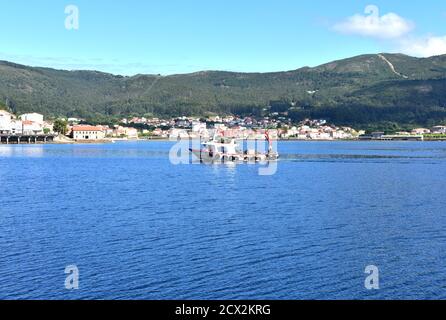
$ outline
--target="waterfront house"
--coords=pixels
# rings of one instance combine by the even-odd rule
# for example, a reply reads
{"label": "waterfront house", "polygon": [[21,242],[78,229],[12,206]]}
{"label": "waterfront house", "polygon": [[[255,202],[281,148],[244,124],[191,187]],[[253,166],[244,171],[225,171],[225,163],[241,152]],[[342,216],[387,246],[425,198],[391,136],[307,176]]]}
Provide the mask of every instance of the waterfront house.
{"label": "waterfront house", "polygon": [[102,130],[105,136],[108,137],[113,137],[114,130],[108,126],[102,126]]}
{"label": "waterfront house", "polygon": [[116,126],[118,125],[114,126],[113,133],[113,137],[121,138],[125,138],[126,134],[125,133],[125,128],[122,126]]}
{"label": "waterfront house", "polygon": [[335,131],[331,132],[331,138],[336,140],[337,139],[351,139],[353,137],[351,133],[348,133],[342,130],[333,130]]}
{"label": "waterfront house", "polygon": [[44,124],[44,117],[42,114],[36,113],[25,113],[27,114],[23,114],[19,117],[21,121],[22,129],[21,127],[22,134],[31,135],[36,135],[43,134],[44,132],[43,128]]}
{"label": "waterfront house", "polygon": [[77,126],[73,126],[72,131],[72,138],[75,140],[100,140],[105,138],[105,135],[101,128],[95,126],[85,125],[79,125]]}
{"label": "waterfront house", "polygon": [[446,134],[446,126],[437,126],[433,127],[431,131],[433,132],[431,133],[438,134]]}
{"label": "waterfront house", "polygon": [[25,135],[37,135],[42,134],[44,133],[43,128],[43,122],[41,123],[36,122],[28,120],[22,120],[22,133]]}
{"label": "waterfront house", "polygon": [[19,119],[18,119],[12,114],[6,111],[0,110],[0,134],[21,135],[21,134],[28,135],[38,135],[44,133],[43,127],[44,123],[43,119],[43,115],[33,113],[21,115]]}
{"label": "waterfront house", "polygon": [[14,118],[14,116],[10,113],[6,111],[2,110],[0,110],[0,134],[9,134],[11,131],[11,123]]}
{"label": "waterfront house", "polygon": [[169,130],[169,139],[188,139],[189,137],[189,135],[186,130],[182,129],[179,129],[173,128]]}
{"label": "waterfront house", "polygon": [[23,134],[23,124],[21,120],[16,119],[12,119],[10,125],[10,130],[9,134],[15,135],[19,135]]}
{"label": "waterfront house", "polygon": [[124,131],[125,131],[125,135],[126,135],[128,139],[138,139],[138,130],[136,128],[126,127]]}
{"label": "waterfront house", "polygon": [[136,128],[117,126],[116,125],[113,131],[113,135],[114,137],[123,138],[134,139],[138,139],[138,131]]}
{"label": "waterfront house", "polygon": [[411,133],[413,135],[417,135],[430,134],[431,132],[431,130],[430,129],[422,128],[415,128],[417,129],[413,129]]}

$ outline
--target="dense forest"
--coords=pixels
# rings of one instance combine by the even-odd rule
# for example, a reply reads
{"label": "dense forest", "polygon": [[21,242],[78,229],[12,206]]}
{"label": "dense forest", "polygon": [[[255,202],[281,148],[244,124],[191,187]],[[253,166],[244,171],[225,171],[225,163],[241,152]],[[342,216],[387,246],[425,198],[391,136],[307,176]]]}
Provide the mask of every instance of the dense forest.
{"label": "dense forest", "polygon": [[296,121],[307,117],[316,118],[325,118],[339,125],[365,126],[372,127],[429,125],[446,122],[446,55],[422,59],[398,54],[377,55],[364,55],[329,63],[313,68],[307,67],[292,71],[271,73],[241,73],[210,71],[179,75],[162,76],[154,75],[138,75],[127,77],[94,71],[69,71],[29,67],[8,62],[0,62],[0,99],[3,105],[14,113],[39,112],[51,117],[68,116],[85,118],[94,121],[110,121],[126,116],[138,115],[166,117],[185,115],[204,116],[210,114],[260,115],[272,112],[288,112],[289,116]]}

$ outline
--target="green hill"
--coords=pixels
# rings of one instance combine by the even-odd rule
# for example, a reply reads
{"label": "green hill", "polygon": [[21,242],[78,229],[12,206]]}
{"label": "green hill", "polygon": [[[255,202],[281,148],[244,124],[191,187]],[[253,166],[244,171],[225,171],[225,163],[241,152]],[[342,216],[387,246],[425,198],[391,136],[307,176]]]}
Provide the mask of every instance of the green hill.
{"label": "green hill", "polygon": [[0,99],[13,111],[19,113],[35,111],[50,116],[74,116],[102,120],[133,115],[176,116],[181,115],[203,115],[207,113],[261,114],[272,101],[280,102],[272,105],[280,111],[289,111],[289,116],[296,120],[306,117],[323,117],[340,124],[353,125],[371,125],[390,122],[406,125],[425,125],[444,122],[446,118],[446,56],[421,59],[399,54],[384,54],[380,55],[364,55],[329,63],[313,68],[308,67],[286,72],[266,73],[241,73],[210,71],[171,76],[141,75],[126,77],[93,71],[68,71],[29,67],[8,62],[0,62]]}

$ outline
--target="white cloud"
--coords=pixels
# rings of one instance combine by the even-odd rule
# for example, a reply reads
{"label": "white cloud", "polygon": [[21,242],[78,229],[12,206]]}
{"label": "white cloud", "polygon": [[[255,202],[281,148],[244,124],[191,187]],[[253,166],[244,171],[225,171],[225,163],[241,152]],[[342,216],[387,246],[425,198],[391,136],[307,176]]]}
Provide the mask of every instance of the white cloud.
{"label": "white cloud", "polygon": [[446,36],[427,36],[422,38],[405,39],[401,41],[400,51],[407,54],[415,56],[424,57],[429,57],[439,55],[446,54]]}
{"label": "white cloud", "polygon": [[377,38],[382,39],[392,39],[399,38],[407,34],[414,28],[414,24],[410,21],[405,19],[394,13],[390,13],[380,16],[379,10],[378,6],[370,5],[365,8],[365,15],[359,14],[350,17],[345,20],[334,25],[334,30],[343,33]]}
{"label": "white cloud", "polygon": [[414,23],[402,17],[395,13],[388,13],[384,15],[380,15],[379,8],[374,5],[370,5],[365,8],[364,14],[359,14],[349,17],[333,26],[334,30],[345,34],[358,35],[387,41],[380,41],[380,45],[384,45],[392,51],[403,53],[413,56],[422,57],[428,57],[446,54],[446,35],[442,36],[428,35],[423,36],[415,34],[411,32],[415,27]]}

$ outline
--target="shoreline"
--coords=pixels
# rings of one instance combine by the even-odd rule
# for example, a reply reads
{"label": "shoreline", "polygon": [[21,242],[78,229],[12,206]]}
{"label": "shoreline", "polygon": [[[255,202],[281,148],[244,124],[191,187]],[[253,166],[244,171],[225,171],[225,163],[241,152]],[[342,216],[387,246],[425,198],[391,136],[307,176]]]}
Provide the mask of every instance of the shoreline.
{"label": "shoreline", "polygon": [[[101,145],[119,143],[131,143],[138,142],[142,143],[161,142],[170,142],[175,143],[182,140],[156,139],[133,139],[131,140],[95,140],[78,141],[64,142],[58,141],[42,143],[23,143],[25,142],[19,144],[15,143],[12,144],[0,143],[0,146],[12,146],[35,145]],[[273,141],[280,142],[292,142],[313,143],[317,143],[354,142],[378,142],[382,143],[397,142],[416,142],[420,143],[431,142],[446,142],[446,139],[427,139],[422,141],[420,140],[370,140],[348,139],[344,140],[340,139],[336,140],[313,140],[291,139],[281,139]],[[189,139],[185,141],[192,141],[197,139]],[[256,139],[248,139],[245,141],[252,141]]]}

